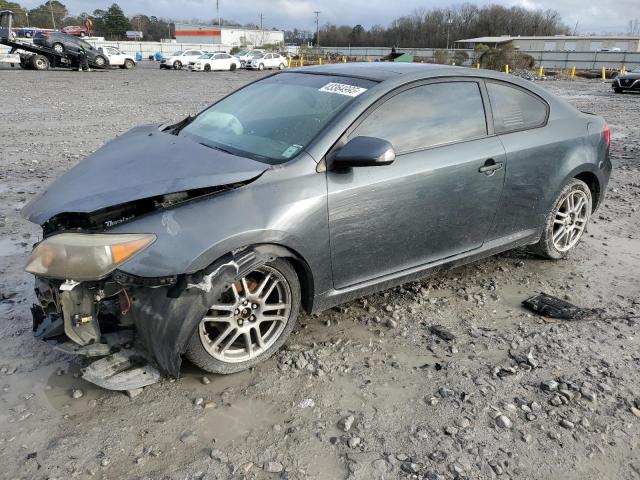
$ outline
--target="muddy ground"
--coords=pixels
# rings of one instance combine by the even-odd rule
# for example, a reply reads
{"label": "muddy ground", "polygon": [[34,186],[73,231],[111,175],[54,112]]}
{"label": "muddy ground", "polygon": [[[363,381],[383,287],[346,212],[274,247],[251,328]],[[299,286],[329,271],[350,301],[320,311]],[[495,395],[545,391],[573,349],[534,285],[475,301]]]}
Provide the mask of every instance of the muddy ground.
{"label": "muddy ground", "polygon": [[[574,321],[546,320],[524,311],[519,302],[540,290],[584,306],[605,308],[607,318],[640,314],[640,95],[614,95],[602,81],[547,82],[543,85],[581,108],[604,116],[612,127],[614,171],[607,197],[577,251],[567,261],[544,261],[518,250],[372,296],[314,316],[303,316],[283,352],[251,371],[202,381],[203,373],[187,363],[179,380],[150,386],[135,398],[100,389],[77,378],[78,363],[31,337],[32,278],[21,270],[32,244],[40,238],[40,229],[20,219],[19,207],[61,173],[108,140],[138,124],[179,119],[262,74],[250,72],[203,74],[142,69],[91,73],[0,70],[0,477],[25,479],[120,478],[214,479],[239,478],[391,479],[402,478],[631,480],[640,478],[640,320],[623,318]],[[455,335],[455,340],[443,340],[429,330],[436,323]]]}

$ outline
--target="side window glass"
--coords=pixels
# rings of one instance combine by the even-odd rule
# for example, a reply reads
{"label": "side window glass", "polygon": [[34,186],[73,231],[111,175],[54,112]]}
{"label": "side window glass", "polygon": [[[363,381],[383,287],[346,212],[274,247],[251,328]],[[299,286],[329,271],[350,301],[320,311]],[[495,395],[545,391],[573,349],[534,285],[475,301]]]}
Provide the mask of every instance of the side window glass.
{"label": "side window glass", "polygon": [[487,88],[492,108],[495,132],[500,133],[539,127],[545,123],[547,116],[547,105],[540,99],[518,88],[499,83],[487,82]]}
{"label": "side window glass", "polygon": [[396,95],[385,102],[373,112],[351,133],[350,138],[358,136],[370,136],[384,139],[390,142],[399,154],[448,143],[476,138],[487,134],[485,111],[478,82],[448,82],[429,84],[409,89]]}

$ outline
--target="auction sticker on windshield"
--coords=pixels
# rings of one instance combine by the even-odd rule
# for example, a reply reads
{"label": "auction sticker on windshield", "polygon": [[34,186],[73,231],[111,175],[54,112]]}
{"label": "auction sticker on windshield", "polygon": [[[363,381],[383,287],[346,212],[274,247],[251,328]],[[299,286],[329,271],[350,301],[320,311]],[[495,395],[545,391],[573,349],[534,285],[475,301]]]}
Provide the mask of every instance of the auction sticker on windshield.
{"label": "auction sticker on windshield", "polygon": [[319,89],[319,91],[332,93],[354,97],[358,96],[367,90],[366,88],[345,84],[334,82],[330,82]]}

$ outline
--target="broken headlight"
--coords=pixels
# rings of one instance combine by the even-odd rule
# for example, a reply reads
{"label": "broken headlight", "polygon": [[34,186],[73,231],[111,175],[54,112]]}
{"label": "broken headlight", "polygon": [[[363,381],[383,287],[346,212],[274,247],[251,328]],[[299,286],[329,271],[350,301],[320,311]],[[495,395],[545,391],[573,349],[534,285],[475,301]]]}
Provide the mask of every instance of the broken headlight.
{"label": "broken headlight", "polygon": [[82,281],[102,279],[131,257],[145,248],[155,241],[156,236],[152,234],[96,234],[62,233],[50,237],[39,243],[33,251],[24,270],[35,275],[44,277]]}

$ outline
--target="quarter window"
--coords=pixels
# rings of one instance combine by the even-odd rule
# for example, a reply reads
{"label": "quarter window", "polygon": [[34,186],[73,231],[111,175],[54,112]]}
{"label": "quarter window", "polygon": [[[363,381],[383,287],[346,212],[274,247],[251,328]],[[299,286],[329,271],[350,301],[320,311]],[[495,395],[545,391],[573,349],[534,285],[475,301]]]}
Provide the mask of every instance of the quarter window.
{"label": "quarter window", "polygon": [[395,95],[370,114],[352,133],[349,137],[368,136],[385,139],[393,145],[397,153],[404,153],[443,144],[477,138],[487,134],[487,128],[484,108],[479,86],[476,82],[455,82],[429,84],[412,88]]}
{"label": "quarter window", "polygon": [[542,101],[533,95],[522,90],[505,84],[486,82],[493,113],[495,131],[497,134],[520,130],[534,128],[544,125],[547,117],[547,105]]}

